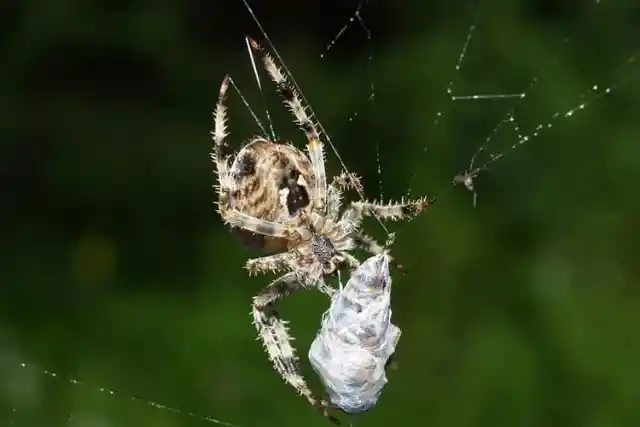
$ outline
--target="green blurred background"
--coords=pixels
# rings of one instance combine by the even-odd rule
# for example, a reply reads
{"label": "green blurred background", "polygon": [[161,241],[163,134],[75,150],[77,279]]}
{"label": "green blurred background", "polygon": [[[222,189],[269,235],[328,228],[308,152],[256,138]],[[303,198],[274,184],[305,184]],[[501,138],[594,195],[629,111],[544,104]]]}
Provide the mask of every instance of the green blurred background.
{"label": "green blurred background", "polygon": [[[640,425],[640,288],[640,197],[639,65],[625,62],[640,46],[640,7],[634,2],[513,2],[505,0],[470,2],[388,2],[372,0],[360,10],[373,39],[355,22],[327,53],[325,47],[353,14],[357,1],[254,2],[256,12],[350,169],[363,176],[369,197],[399,198],[407,192],[439,196],[436,206],[413,222],[391,225],[397,236],[394,255],[406,266],[407,275],[394,273],[394,320],[404,331],[396,357],[397,365],[377,407],[352,421],[357,425],[630,427]],[[245,427],[328,425],[273,370],[258,341],[249,314],[251,298],[271,277],[248,277],[242,267],[247,257],[260,255],[240,246],[214,213],[210,148],[211,113],[223,75],[230,72],[262,121],[268,104],[279,137],[304,142],[263,73],[264,100],[256,86],[243,39],[248,34],[266,42],[240,0],[173,2],[164,1],[6,0],[0,6],[0,195],[0,426],[206,426],[187,412],[204,414]],[[512,152],[476,180],[479,202],[474,210],[470,193],[450,182],[514,104],[514,99],[452,102],[445,90],[451,81],[457,94],[523,92],[535,76],[536,82],[515,112],[522,134],[586,100],[593,85],[619,84],[615,91],[570,118],[557,120],[533,141]],[[328,300],[310,291],[285,300],[280,311],[291,323],[305,372],[317,392],[322,389],[305,356]],[[234,90],[229,95],[230,143],[236,147],[260,131]],[[513,128],[504,125],[487,144],[487,151],[500,152],[518,140]],[[454,68],[471,23],[477,25],[460,72]],[[155,408],[131,396],[180,409],[180,414]],[[366,229],[383,240],[380,226],[368,221]],[[46,374],[46,370],[84,382],[80,385]],[[340,171],[335,156],[328,154],[330,173]],[[102,386],[115,390],[115,397],[98,389]]]}

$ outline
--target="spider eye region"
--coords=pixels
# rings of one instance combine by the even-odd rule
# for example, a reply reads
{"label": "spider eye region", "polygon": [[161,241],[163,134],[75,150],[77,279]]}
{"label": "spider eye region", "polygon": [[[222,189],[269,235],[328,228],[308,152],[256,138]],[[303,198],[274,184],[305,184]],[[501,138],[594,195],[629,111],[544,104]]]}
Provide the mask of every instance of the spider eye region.
{"label": "spider eye region", "polygon": [[329,238],[325,236],[316,235],[313,237],[312,248],[313,254],[317,257],[318,261],[323,264],[329,264],[337,253],[337,252],[333,244]]}

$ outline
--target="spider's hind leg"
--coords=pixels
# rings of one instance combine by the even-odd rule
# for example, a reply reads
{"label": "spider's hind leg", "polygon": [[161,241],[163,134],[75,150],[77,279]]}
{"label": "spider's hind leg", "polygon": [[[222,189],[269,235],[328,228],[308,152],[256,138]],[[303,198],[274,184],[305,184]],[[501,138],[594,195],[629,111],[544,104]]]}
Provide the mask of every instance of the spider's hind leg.
{"label": "spider's hind leg", "polygon": [[302,288],[296,278],[295,273],[290,272],[277,279],[263,289],[253,300],[252,313],[259,336],[276,370],[286,382],[295,388],[299,394],[306,398],[310,405],[319,410],[333,422],[339,424],[338,420],[328,414],[326,402],[316,399],[301,374],[298,363],[298,358],[295,354],[295,350],[291,344],[292,338],[289,334],[286,322],[281,319],[274,306],[283,297],[291,295]]}

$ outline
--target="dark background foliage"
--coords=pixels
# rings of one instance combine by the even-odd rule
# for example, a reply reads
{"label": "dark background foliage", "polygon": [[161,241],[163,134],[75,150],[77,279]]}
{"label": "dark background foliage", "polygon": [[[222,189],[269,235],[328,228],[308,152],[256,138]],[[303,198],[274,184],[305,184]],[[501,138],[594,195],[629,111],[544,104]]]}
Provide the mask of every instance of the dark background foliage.
{"label": "dark background foliage", "polygon": [[[640,9],[635,2],[545,2],[481,1],[477,9],[467,2],[371,2],[361,12],[373,36],[370,43],[356,21],[328,53],[325,48],[358,6],[351,1],[253,2],[257,14],[349,167],[364,177],[369,197],[399,198],[407,192],[439,196],[434,208],[414,221],[391,226],[398,236],[394,254],[407,267],[407,275],[394,274],[394,318],[403,330],[395,369],[377,407],[356,420],[357,425],[502,426],[638,426],[640,418],[639,266],[640,203],[637,188],[640,172],[638,63],[619,68],[639,46]],[[271,278],[248,278],[241,265],[253,252],[240,246],[214,213],[210,148],[211,113],[223,75],[230,72],[259,116],[268,104],[280,137],[304,142],[263,73],[264,101],[255,84],[243,37],[248,34],[266,42],[240,0],[175,2],[161,1],[4,1],[0,6],[0,195],[0,424],[16,426],[193,426],[205,424],[187,414],[190,410],[248,427],[272,425],[327,425],[272,370],[249,319],[250,298]],[[475,210],[465,189],[451,187],[451,177],[468,166],[470,157],[514,104],[513,100],[451,101],[445,91],[451,80],[457,93],[511,93],[523,91],[534,76],[539,78],[516,112],[523,134],[583,101],[592,85],[620,84],[615,91],[569,118],[557,120],[535,140],[515,150],[476,180],[480,200]],[[305,357],[327,300],[315,292],[285,300],[281,312],[290,320],[305,371],[317,391],[321,388]],[[229,96],[231,143],[236,147],[259,130],[234,91]],[[504,126],[487,145],[487,151],[501,151],[518,140],[512,127]],[[454,68],[471,22],[477,26],[461,71]],[[181,414],[153,408],[133,396],[181,409]],[[84,381],[84,385],[46,375],[44,369]],[[331,174],[340,168],[331,152],[328,158]],[[374,221],[365,227],[384,238]],[[115,397],[97,389],[103,385],[116,391]],[[380,153],[382,173],[377,173],[376,146]]]}

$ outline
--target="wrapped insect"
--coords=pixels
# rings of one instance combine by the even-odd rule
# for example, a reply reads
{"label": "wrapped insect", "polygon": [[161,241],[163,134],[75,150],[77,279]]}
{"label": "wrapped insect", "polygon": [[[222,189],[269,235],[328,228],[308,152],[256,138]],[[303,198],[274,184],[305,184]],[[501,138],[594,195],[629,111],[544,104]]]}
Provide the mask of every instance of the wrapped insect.
{"label": "wrapped insect", "polygon": [[320,329],[309,350],[309,359],[314,369],[320,377],[329,395],[331,403],[347,413],[358,413],[368,410],[376,404],[387,381],[386,374],[386,366],[395,349],[401,334],[400,329],[391,322],[391,278],[389,272],[389,261],[388,248],[392,241],[392,235],[385,248],[380,254],[370,257],[355,270],[344,287],[340,283],[340,290],[333,295],[330,308],[324,313]]}

